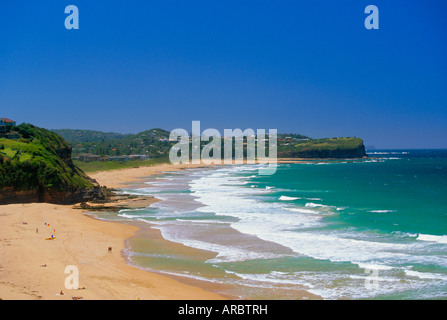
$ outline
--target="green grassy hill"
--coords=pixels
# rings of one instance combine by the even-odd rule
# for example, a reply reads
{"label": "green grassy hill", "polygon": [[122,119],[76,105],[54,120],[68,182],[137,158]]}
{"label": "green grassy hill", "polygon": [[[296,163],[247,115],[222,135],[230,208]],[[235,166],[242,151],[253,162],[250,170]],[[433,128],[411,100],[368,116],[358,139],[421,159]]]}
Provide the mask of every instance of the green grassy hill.
{"label": "green grassy hill", "polygon": [[100,189],[96,182],[88,177],[84,172],[74,165],[71,156],[72,148],[62,137],[48,130],[36,127],[30,124],[22,124],[13,128],[20,136],[19,140],[0,139],[0,203],[22,202],[28,198],[28,202],[41,201],[60,203],[66,203],[82,201],[85,196],[100,195]]}

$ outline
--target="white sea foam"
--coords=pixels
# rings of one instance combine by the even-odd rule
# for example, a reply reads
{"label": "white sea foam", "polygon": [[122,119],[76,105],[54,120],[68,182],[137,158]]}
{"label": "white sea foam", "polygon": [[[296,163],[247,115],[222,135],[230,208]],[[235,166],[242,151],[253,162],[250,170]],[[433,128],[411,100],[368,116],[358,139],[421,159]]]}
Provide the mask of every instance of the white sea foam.
{"label": "white sea foam", "polygon": [[249,286],[263,288],[277,288],[278,284],[285,288],[298,289],[303,289],[313,294],[320,296],[325,299],[338,299],[342,298],[349,299],[358,299],[372,297],[378,294],[387,294],[398,291],[403,291],[416,288],[421,286],[421,284],[411,279],[404,282],[397,278],[381,275],[379,279],[379,287],[373,290],[369,290],[365,288],[365,284],[368,274],[350,274],[323,272],[304,271],[294,272],[283,272],[273,271],[269,273],[258,274],[232,273],[241,278],[244,285]]}
{"label": "white sea foam", "polygon": [[212,220],[200,220],[196,219],[192,220],[186,219],[182,219],[178,218],[177,221],[182,222],[193,224],[226,224],[230,223],[226,221]]}
{"label": "white sea foam", "polygon": [[[312,289],[313,285],[303,280],[304,280],[303,276],[298,273],[293,273],[291,274],[277,271],[273,271],[267,274],[255,274],[233,273],[243,279],[252,281],[257,282],[262,282],[274,284],[288,284],[296,286],[301,286]],[[267,287],[265,284],[263,287]]]}
{"label": "white sea foam", "polygon": [[133,214],[123,213],[119,213],[118,216],[129,219],[133,219],[135,218],[142,219],[140,218],[150,217],[149,215]]}
{"label": "white sea foam", "polygon": [[401,154],[409,154],[409,152],[367,152],[367,154],[383,155],[392,154],[392,155]]}
{"label": "white sea foam", "polygon": [[396,212],[396,210],[371,210],[367,212],[376,213],[387,213]]}
{"label": "white sea foam", "polygon": [[417,238],[417,240],[426,241],[432,242],[441,243],[447,244],[447,235],[443,235],[441,236],[437,235],[423,234],[419,234]]}
{"label": "white sea foam", "polygon": [[367,263],[376,259],[391,260],[408,255],[397,251],[408,251],[408,245],[354,239],[339,233],[315,232],[299,232],[307,228],[322,226],[321,215],[315,214],[323,210],[332,209],[337,207],[310,202],[306,204],[305,208],[291,208],[278,203],[271,203],[263,202],[253,197],[257,190],[242,188],[228,184],[228,170],[219,170],[212,174],[193,181],[190,186],[197,198],[206,206],[196,209],[200,211],[214,212],[218,215],[227,215],[237,217],[239,221],[231,223],[232,227],[244,233],[255,235],[261,239],[277,243],[289,248],[299,254],[303,254],[318,259],[337,261],[344,261],[356,263]]}
{"label": "white sea foam", "polygon": [[127,191],[118,193],[118,194],[122,194],[137,195],[146,196],[152,192],[153,192],[152,190],[148,192],[144,192],[147,190],[141,189],[142,190],[138,189],[141,191]]}
{"label": "white sea foam", "polygon": [[359,268],[373,270],[392,270],[394,267],[381,264],[372,264],[358,263]]}
{"label": "white sea foam", "polygon": [[391,232],[391,235],[396,238],[417,238],[418,236],[418,234],[416,233],[411,233],[399,231],[395,231]]}
{"label": "white sea foam", "polygon": [[433,273],[424,272],[420,272],[412,270],[404,270],[404,271],[407,276],[416,277],[420,279],[429,279],[442,280],[447,281],[447,276],[443,274]]}
{"label": "white sea foam", "polygon": [[299,199],[302,199],[299,197],[291,197],[282,195],[278,200],[287,201],[291,201]]}
{"label": "white sea foam", "polygon": [[284,208],[287,210],[295,212],[302,213],[317,214],[321,212],[313,210],[302,208]]}
{"label": "white sea foam", "polygon": [[234,246],[233,248],[226,245],[182,237],[184,236],[182,234],[171,229],[165,228],[161,225],[153,228],[159,229],[164,239],[174,242],[178,242],[193,248],[214,252],[218,255],[214,258],[207,260],[208,263],[216,263],[227,262],[242,261],[256,259],[270,259],[282,257],[284,255],[271,252],[257,252]]}
{"label": "white sea foam", "polygon": [[321,204],[317,203],[315,203],[309,202],[311,203],[306,203],[305,206],[308,207],[315,208],[319,207],[324,208],[335,208],[337,207],[326,205]]}
{"label": "white sea foam", "polygon": [[198,211],[213,212],[217,215],[226,215],[237,217],[238,221],[231,224],[233,228],[243,233],[255,235],[261,239],[277,243],[289,248],[299,254],[303,254],[316,259],[325,259],[333,261],[342,261],[366,263],[377,258],[392,259],[406,254],[395,252],[401,249],[407,249],[405,245],[362,240],[346,237],[338,233],[329,234],[325,232],[299,232],[307,228],[322,226],[321,215],[316,214],[322,210],[333,209],[337,207],[312,202],[306,203],[305,208],[291,208],[280,203],[269,203],[258,200],[254,196],[258,190],[238,187],[237,185],[229,185],[228,181],[235,178],[228,175],[233,172],[241,172],[232,167],[232,170],[226,169],[219,170],[191,182],[191,189],[198,198],[205,206],[197,209]]}
{"label": "white sea foam", "polygon": [[321,207],[325,205],[314,203],[306,203],[305,206],[308,207]]}

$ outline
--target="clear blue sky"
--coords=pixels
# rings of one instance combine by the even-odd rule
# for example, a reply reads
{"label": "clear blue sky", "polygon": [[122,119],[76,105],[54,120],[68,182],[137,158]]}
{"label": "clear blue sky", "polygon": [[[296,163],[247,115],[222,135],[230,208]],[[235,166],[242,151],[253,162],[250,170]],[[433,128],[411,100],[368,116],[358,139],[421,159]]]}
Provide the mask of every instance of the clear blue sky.
{"label": "clear blue sky", "polygon": [[[52,129],[58,128],[91,129],[120,132],[139,132],[153,127],[190,129],[192,120],[200,120],[203,128],[254,128],[276,128],[280,132],[297,132],[314,137],[355,136],[363,138],[366,145],[374,145],[378,148],[447,148],[447,1],[340,0],[290,1],[234,0],[178,1],[90,1],[67,0],[23,1],[19,0],[0,3],[0,116]],[[371,3],[380,9],[379,30],[368,30],[364,27],[365,7]],[[71,3],[79,8],[79,30],[65,30],[65,7]]]}

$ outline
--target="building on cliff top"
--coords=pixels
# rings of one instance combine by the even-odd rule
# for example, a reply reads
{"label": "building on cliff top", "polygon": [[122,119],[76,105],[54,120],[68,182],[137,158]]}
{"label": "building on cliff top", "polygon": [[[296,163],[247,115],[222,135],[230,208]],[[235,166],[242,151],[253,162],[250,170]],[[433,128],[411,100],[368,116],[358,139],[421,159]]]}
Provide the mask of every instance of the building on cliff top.
{"label": "building on cliff top", "polygon": [[15,126],[16,124],[16,122],[10,119],[6,118],[0,118],[0,137],[3,137],[7,135],[8,133],[8,138],[15,138],[15,134],[14,137],[9,137],[11,129],[11,127]]}

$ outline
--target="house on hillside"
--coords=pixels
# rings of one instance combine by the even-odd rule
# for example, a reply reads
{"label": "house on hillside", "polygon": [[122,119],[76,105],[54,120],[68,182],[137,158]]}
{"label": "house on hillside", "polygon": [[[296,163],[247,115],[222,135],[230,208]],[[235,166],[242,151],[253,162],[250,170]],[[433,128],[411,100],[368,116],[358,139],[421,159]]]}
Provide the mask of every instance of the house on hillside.
{"label": "house on hillside", "polygon": [[96,155],[88,153],[83,153],[74,157],[74,159],[80,160],[86,162],[99,161],[103,158],[98,155]]}
{"label": "house on hillside", "polygon": [[16,122],[10,119],[6,118],[0,118],[0,125],[4,125],[8,127],[11,127],[16,125]]}
{"label": "house on hillside", "polygon": [[0,135],[3,136],[4,136],[11,131],[11,127],[15,126],[16,124],[16,122],[10,119],[6,118],[0,118]]}

